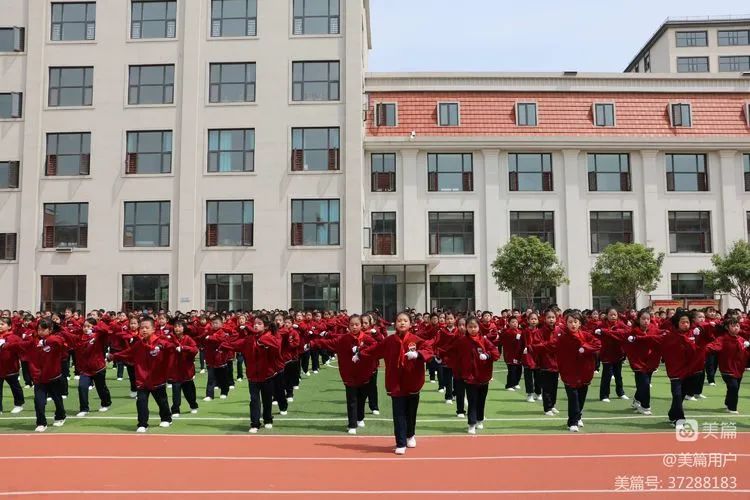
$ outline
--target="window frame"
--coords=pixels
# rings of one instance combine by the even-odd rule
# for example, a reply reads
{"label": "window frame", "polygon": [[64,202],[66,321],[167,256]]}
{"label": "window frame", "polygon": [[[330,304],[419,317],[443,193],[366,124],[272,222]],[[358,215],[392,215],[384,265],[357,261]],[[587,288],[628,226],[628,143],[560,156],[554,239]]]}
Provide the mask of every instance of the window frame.
{"label": "window frame", "polygon": [[[531,128],[539,126],[539,116],[538,103],[535,101],[517,101],[515,104],[515,118],[516,126],[521,127],[529,127]],[[528,107],[533,105],[534,113],[533,117],[535,122],[532,124],[528,123],[529,114],[528,113]],[[523,115],[527,123],[521,123],[521,106],[525,110]]]}
{"label": "window frame", "polygon": [[[300,248],[324,248],[339,247],[342,245],[341,234],[342,217],[341,216],[341,202],[340,198],[292,198],[290,206],[290,247],[295,249]],[[308,203],[319,203],[326,202],[327,221],[305,222],[305,205]],[[305,226],[315,226],[316,239],[316,243],[312,244],[308,244],[305,240]],[[327,243],[321,243],[318,234],[319,226],[325,226],[326,229]],[[299,211],[302,217],[302,221],[295,221],[295,204],[301,204]],[[333,214],[338,214],[338,220],[332,220]],[[336,209],[332,203],[335,202]]]}
{"label": "window frame", "polygon": [[[225,18],[222,11],[218,17],[214,12],[214,2],[221,2],[221,10],[223,11],[225,0],[210,0],[209,25],[209,39],[213,39],[254,38],[258,38],[258,15],[257,0],[245,0],[246,10],[249,14],[250,9],[248,7],[251,3],[255,5],[255,16],[246,15],[245,17],[231,17]],[[218,26],[218,33],[223,33],[224,21],[229,20],[240,20],[245,19],[245,35],[230,35],[216,34]]]}
{"label": "window frame", "polygon": [[[692,128],[693,124],[692,109],[692,104],[688,102],[671,102],[668,106],[668,113],[670,121],[670,127],[675,128]],[[684,118],[685,110],[687,110],[688,123],[686,125]],[[679,110],[679,120],[677,114],[675,114],[675,110]]]}
{"label": "window frame", "polygon": [[[175,89],[176,85],[175,74],[176,67],[175,64],[138,64],[136,65],[128,65],[127,70],[127,81],[126,106],[149,106],[153,107],[164,106],[175,106]],[[157,68],[162,67],[162,82],[157,84],[141,84],[143,68]],[[162,102],[157,102],[141,103],[141,95],[143,87],[161,87],[162,98]],[[138,83],[134,85],[132,78],[134,69],[138,70]],[[133,91],[136,97],[135,102],[133,102]],[[169,82],[170,68],[171,70],[171,83]]]}
{"label": "window frame", "polygon": [[12,44],[11,50],[0,50],[0,54],[22,54],[26,52],[26,44],[25,27],[15,26],[0,26],[0,31],[8,31],[12,32],[13,43]]}
{"label": "window frame", "polygon": [[[622,239],[613,243],[619,243],[631,244],[635,242],[633,210],[592,210],[589,213],[590,254],[594,255],[601,254],[607,246],[612,243],[602,245],[600,234],[613,235],[623,235]],[[622,226],[622,233],[618,233],[610,231],[601,231],[598,227],[600,223],[602,214],[619,214],[619,218],[609,220],[617,220]],[[629,223],[629,232],[627,229]]]}
{"label": "window frame", "polygon": [[[710,58],[707,56],[680,56],[676,58],[676,73],[687,74],[696,73],[701,74],[706,73],[710,73]],[[702,63],[705,62],[705,71],[699,71],[695,69],[700,66],[702,69]]]}
{"label": "window frame", "polygon": [[[459,101],[440,101],[437,104],[436,112],[437,110],[437,126],[442,127],[461,127],[461,105]],[[455,125],[451,123],[451,106],[455,106],[456,112],[456,120]],[[442,113],[443,107],[446,107],[446,110],[448,122],[444,123],[442,122],[443,112]]]}
{"label": "window frame", "polygon": [[[397,157],[396,153],[386,153],[374,152],[370,154],[370,169],[371,173],[370,177],[371,183],[371,193],[388,193],[397,191]],[[375,171],[375,159],[376,155],[382,157],[381,161],[382,167],[382,171]],[[377,189],[376,186],[381,186],[380,178],[386,179],[391,189]],[[386,171],[386,157],[393,160],[393,172]],[[381,184],[385,186],[385,180]]]}
{"label": "window frame", "polygon": [[[617,126],[616,107],[616,102],[594,102],[592,106],[593,123],[595,127],[608,128],[614,128]],[[599,114],[598,110],[601,106],[606,109],[606,107],[611,107],[612,112],[611,113],[612,117],[611,124],[607,124],[607,116],[605,110],[603,116],[605,122],[600,124],[599,119]]]}
{"label": "window frame", "polygon": [[[253,311],[254,289],[254,274],[250,273],[204,273],[204,306],[207,311],[217,312],[228,311]],[[218,298],[222,285],[219,280],[223,277],[229,278],[227,286],[229,290],[234,286],[231,278],[235,277],[239,278],[240,284],[240,299]],[[247,303],[239,307],[218,308],[218,304],[226,302],[229,307],[234,302]],[[216,299],[209,299],[209,287],[215,287],[215,293]],[[215,278],[215,283],[209,283],[210,278]],[[244,288],[247,283],[249,283],[249,291]],[[249,298],[245,295],[249,292]],[[217,306],[212,309],[211,306]]]}
{"label": "window frame", "polygon": [[[543,242],[549,243],[553,249],[556,248],[555,212],[550,210],[513,210],[508,212],[509,222],[509,238],[516,237],[526,238],[531,236],[535,236]],[[545,229],[541,236],[538,232],[524,231],[514,231],[514,222],[517,226],[523,220],[531,220],[527,218],[522,220],[521,214],[539,214],[542,216],[536,219],[536,223],[541,223]]]}
{"label": "window frame", "polygon": [[[718,60],[719,72],[738,72],[742,73],[750,71],[750,55],[719,55]],[[733,59],[732,63],[737,63],[738,68],[734,69],[722,69],[722,66],[726,64],[726,59]]]}
{"label": "window frame", "polygon": [[[397,234],[397,212],[393,211],[373,211],[371,214],[371,255],[376,256],[393,256],[397,255],[397,242],[398,238]],[[385,230],[379,231],[376,229],[379,222],[383,228],[392,224],[392,231]]]}
{"label": "window frame", "polygon": [[[139,200],[137,201],[125,201],[123,205],[124,209],[123,216],[123,231],[122,248],[143,250],[148,249],[171,248],[171,202],[167,200]],[[138,223],[138,206],[144,204],[159,204],[157,216],[158,220],[157,224]],[[144,226],[150,227],[155,225],[159,234],[157,245],[138,245],[137,232],[138,228]],[[132,223],[128,222],[128,206],[133,206],[133,214],[134,219]],[[167,223],[162,222],[165,210]],[[131,233],[132,243],[129,244],[129,228]],[[166,242],[162,240],[166,236]],[[166,235],[163,233],[166,228]]]}
{"label": "window frame", "polygon": [[[169,309],[169,302],[171,290],[170,274],[156,274],[122,274],[121,285],[121,310],[127,312],[142,310],[145,308],[151,308],[156,311]],[[158,287],[155,290],[156,294],[153,301],[149,300],[135,300],[135,278],[148,278],[152,277],[157,277],[159,281]],[[143,307],[138,309],[126,307],[126,304],[134,305],[139,302],[145,303],[154,302],[154,306]],[[132,287],[129,289],[133,291],[133,297],[126,297],[126,281],[129,277],[132,281]],[[163,292],[166,287],[166,299],[160,298],[159,294]],[[163,284],[166,280],[166,286]]]}
{"label": "window frame", "polygon": [[[44,178],[67,177],[86,177],[90,176],[91,162],[91,132],[85,131],[79,132],[48,132],[45,137],[45,163]],[[78,140],[81,151],[77,154],[63,154],[59,153],[59,145],[61,136],[74,136],[75,134],[80,136]],[[59,168],[59,160],[61,156],[66,157],[78,156],[78,174],[68,175],[64,175],[58,174]],[[51,153],[50,146],[50,141],[54,139],[55,151]],[[88,144],[88,150],[84,147]]]}
{"label": "window frame", "polygon": [[[69,248],[85,249],[88,248],[89,202],[49,202],[42,204],[42,225],[43,229],[42,238],[42,248],[46,249]],[[58,205],[70,206],[77,205],[77,224],[61,225],[54,224],[56,218]],[[76,228],[77,233],[76,242],[71,244],[62,244],[57,240],[59,228]],[[45,217],[52,216],[52,224],[46,224]],[[49,212],[50,208],[54,211]]]}
{"label": "window frame", "polygon": [[17,261],[18,245],[18,233],[0,233],[0,262],[13,262]]}
{"label": "window frame", "polygon": [[[428,251],[429,255],[455,256],[471,256],[475,255],[476,251],[475,239],[476,235],[475,220],[473,211],[428,211],[427,217],[428,221]],[[447,215],[461,215],[460,222],[465,225],[470,224],[471,231],[453,232],[444,232],[440,231],[441,217]],[[456,248],[455,242],[456,238],[461,238],[463,242],[461,247],[465,250],[461,253],[454,252],[442,252],[441,235],[451,238],[453,248]],[[466,251],[468,245],[471,246],[470,250]]]}
{"label": "window frame", "polygon": [[[526,193],[541,193],[554,192],[554,171],[553,158],[551,153],[542,153],[526,152],[518,153],[509,151],[508,156],[509,192]],[[518,172],[518,160],[519,156],[539,156],[540,160],[540,168],[539,172]],[[541,190],[520,190],[520,179],[519,174],[538,174],[541,176]],[[545,172],[545,159],[548,159],[549,170]]]}
{"label": "window frame", "polygon": [[[708,30],[690,30],[686,31],[675,31],[675,46],[679,48],[706,47],[709,45],[708,36]],[[704,43],[703,44],[697,43],[698,39],[697,35],[702,35]],[[683,37],[685,44],[680,44],[681,37],[678,35],[688,35],[688,37]]]}
{"label": "window frame", "polygon": [[[53,43],[76,43],[96,41],[96,2],[87,1],[67,2],[57,1],[50,3],[50,22],[49,41]],[[84,5],[84,19],[75,21],[64,21],[65,8],[71,5]],[[85,38],[65,39],[63,38],[66,24],[84,25]],[[55,21],[55,10],[56,6],[60,6],[60,21]],[[93,20],[89,20],[89,9],[93,7]],[[56,27],[59,31],[57,33],[58,38],[55,38],[56,34]]]}
{"label": "window frame", "polygon": [[[746,46],[750,45],[750,29],[733,29],[729,30],[717,30],[717,46],[722,47],[738,47]],[[733,38],[741,40],[743,32],[747,43],[722,43],[722,34],[727,35],[725,38],[728,41],[732,40],[731,39],[729,34],[733,33],[739,35]]]}
{"label": "window frame", "polygon": [[[290,172],[295,173],[327,173],[341,172],[341,132],[340,127],[293,127],[291,130],[291,159]],[[313,131],[316,130],[327,130],[327,149],[317,148],[306,148],[306,131]],[[314,152],[319,151],[327,151],[327,160],[326,169],[309,169],[306,160],[306,151]],[[301,134],[300,138],[302,147],[296,149],[297,139],[294,134]]]}
{"label": "window frame", "polygon": [[[126,142],[125,147],[126,154],[125,163],[125,176],[146,175],[159,176],[172,174],[172,165],[174,157],[174,132],[171,130],[128,130],[125,135]],[[161,161],[160,172],[139,172],[140,154],[147,155],[159,155]],[[141,134],[157,134],[161,134],[161,151],[140,151]],[[131,137],[135,137],[135,151],[131,151]],[[167,135],[169,138],[169,150],[165,152],[165,146]],[[167,170],[164,170],[165,166],[166,159]]]}
{"label": "window frame", "polygon": [[[398,102],[377,102],[375,105],[375,127],[387,127],[389,128],[398,127]],[[388,109],[391,105],[393,108],[393,123],[389,125],[388,115],[389,117]]]}
{"label": "window frame", "polygon": [[[228,248],[232,249],[243,248],[250,248],[254,247],[254,226],[255,210],[254,199],[220,199],[216,200],[206,200],[205,225],[205,236],[204,245],[205,249]],[[222,203],[241,203],[242,220],[239,222],[221,222],[220,217]],[[239,226],[241,241],[237,244],[224,244],[220,238],[220,231],[222,226]],[[212,222],[212,204],[215,204],[216,222]],[[245,219],[248,209],[250,215],[248,220]]]}
{"label": "window frame", "polygon": [[[208,137],[206,173],[208,174],[225,175],[255,173],[255,161],[256,157],[255,148],[256,143],[255,138],[255,128],[216,128],[214,129],[208,129]],[[242,133],[243,137],[243,150],[229,149],[221,149],[222,137],[222,133]],[[223,154],[238,154],[242,153],[242,169],[238,170],[233,168],[229,170],[221,170],[220,166]],[[212,149],[212,134],[216,134],[216,139],[217,149]],[[212,171],[212,155],[215,159],[216,169]],[[248,149],[248,143],[250,143],[250,149]]]}
{"label": "window frame", "polygon": [[744,188],[745,192],[750,192],[750,153],[743,153],[742,157],[743,165]]}
{"label": "window frame", "polygon": [[[630,166],[630,153],[593,152],[587,153],[587,159],[588,193],[595,193],[632,192],[632,172]],[[598,172],[597,160],[601,156],[618,156],[620,171],[616,174],[609,172]],[[603,190],[599,189],[599,175],[617,175],[621,178],[619,180],[620,190]],[[623,171],[623,159],[625,159],[625,171]]]}
{"label": "window frame", "polygon": [[[301,16],[295,13],[296,1],[292,0],[290,12],[291,16],[291,36],[296,37],[325,37],[342,36],[342,22],[341,1],[338,2],[338,13],[332,14],[331,8],[333,4],[334,0],[328,0],[328,16],[308,16],[304,15],[306,1],[315,1],[313,0],[302,0],[302,7],[303,11]],[[327,26],[328,28],[327,33],[305,33],[306,18],[328,18]],[[337,31],[332,31],[335,25]]]}
{"label": "window frame", "polygon": [[[711,211],[703,210],[670,210],[667,212],[668,224],[669,254],[686,254],[703,255],[712,253],[713,245],[713,228]],[[678,234],[690,234],[703,235],[703,251],[696,252],[690,251],[680,251],[677,238]],[[677,214],[696,214],[698,218],[698,224],[702,227],[703,231],[684,231],[678,232],[673,229],[673,223],[676,224],[678,219]]]}
{"label": "window frame", "polygon": [[[48,81],[47,101],[46,108],[88,108],[93,107],[94,66],[50,66],[47,73]],[[82,70],[82,80],[80,86],[62,86],[62,74],[64,70]],[[79,89],[81,93],[81,104],[67,104],[63,105],[59,104],[62,89]],[[60,71],[57,79],[59,83],[53,86],[53,71]],[[57,92],[57,99],[58,104],[53,104],[53,91]],[[91,85],[86,85],[87,77],[90,71]],[[87,105],[87,90],[90,101]]]}
{"label": "window frame", "polygon": [[[128,12],[129,19],[128,32],[128,38],[131,41],[148,40],[177,40],[177,21],[178,17],[177,10],[177,0],[130,0],[130,8]],[[139,19],[135,19],[135,9],[137,3],[141,4],[152,3],[165,3],[165,16],[163,19],[151,20],[145,20],[151,22],[162,22],[164,25],[164,36],[150,37],[143,37],[143,6],[141,6],[141,15]],[[174,17],[170,17],[169,10],[169,3],[174,4]],[[138,30],[138,36],[134,35],[136,23],[139,23]],[[169,36],[170,32],[170,23],[172,23],[171,27],[173,36]]]}
{"label": "window frame", "polygon": [[[213,106],[228,105],[245,105],[252,104],[257,102],[257,63],[253,61],[241,61],[239,62],[210,62],[208,74],[208,104]],[[237,66],[244,65],[245,81],[222,81],[225,66]],[[225,85],[239,86],[243,85],[243,100],[222,100],[222,90]],[[214,83],[214,72],[215,68],[218,72],[218,80]],[[252,80],[248,80],[248,75],[252,73]]]}
{"label": "window frame", "polygon": [[[665,153],[666,191],[670,193],[681,193],[685,192],[692,193],[701,193],[710,192],[711,188],[709,174],[708,155],[704,153]],[[692,157],[696,159],[695,165],[696,169],[695,173],[697,190],[677,190],[677,176],[683,176],[692,175],[692,172],[674,172],[674,165],[676,157]],[[701,166],[704,171],[701,172]]]}
{"label": "window frame", "polygon": [[[86,313],[87,275],[40,275],[40,310],[45,311],[49,310],[54,311],[53,303],[60,302],[65,303],[71,301],[63,300],[55,300],[54,293],[54,280],[68,278],[73,280],[75,290],[74,293],[75,297],[71,306],[72,309]],[[46,288],[49,288],[50,294],[49,300],[45,300],[44,293]],[[64,311],[65,307],[60,307],[59,313]],[[49,282],[49,286],[45,286],[45,279]]]}
{"label": "window frame", "polygon": [[20,182],[21,162],[16,160],[1,160],[0,165],[5,169],[8,171],[7,179],[8,177],[7,187],[4,187],[5,182],[0,182],[0,191],[18,190],[20,187]]}
{"label": "window frame", "polygon": [[[673,300],[694,299],[713,299],[715,295],[710,289],[706,287],[706,283],[701,273],[678,272],[676,273],[670,273],[670,294]],[[681,293],[680,288],[680,282],[682,281],[684,287],[684,283],[689,281],[698,282],[698,280],[679,279],[686,276],[700,277],[700,281],[703,292],[698,294]]]}
{"label": "window frame", "polygon": [[[429,276],[429,284],[430,310],[437,308],[446,311],[457,313],[463,312],[467,313],[476,310],[476,286],[477,282],[475,274],[433,274]],[[464,292],[465,296],[452,296],[433,293],[437,290],[440,291],[442,283],[460,283],[464,288]],[[457,309],[447,308],[439,304],[442,301],[460,301],[465,302],[464,309]],[[468,295],[469,290],[472,291]],[[454,278],[461,278],[460,280]]]}
{"label": "window frame", "polygon": [[[290,278],[290,304],[292,308],[298,311],[327,310],[339,311],[341,303],[341,273],[291,273]],[[306,280],[311,278],[315,281],[316,295],[320,287],[320,295],[328,295],[328,298],[319,299],[317,298],[306,299],[304,295],[305,287],[305,283],[311,283]],[[295,278],[301,279],[299,286],[302,293],[302,297],[295,298],[296,285]],[[312,307],[304,305],[310,302],[314,303]]]}
{"label": "window frame", "polygon": [[[336,103],[341,102],[341,60],[298,60],[292,61],[291,76],[291,102],[295,104],[302,103]],[[306,68],[308,64],[326,64],[326,80],[305,80]],[[326,83],[326,92],[327,98],[323,99],[305,99],[305,87],[311,85],[321,85]],[[338,66],[337,79],[331,79],[332,64]],[[297,67],[301,67],[301,80],[296,79]],[[336,88],[336,98],[332,98],[332,88]],[[299,100],[297,97],[297,88],[299,88]]]}
{"label": "window frame", "polygon": [[[443,193],[474,192],[474,187],[473,153],[461,152],[456,153],[446,152],[440,152],[438,153],[427,153],[427,191],[431,193]],[[451,171],[445,172],[440,172],[440,159],[446,157],[452,157],[455,156],[461,156],[461,172],[455,172]],[[461,174],[461,189],[445,189],[440,187],[441,179],[441,175],[453,175],[457,173]],[[468,171],[467,168],[467,157],[468,159]]]}

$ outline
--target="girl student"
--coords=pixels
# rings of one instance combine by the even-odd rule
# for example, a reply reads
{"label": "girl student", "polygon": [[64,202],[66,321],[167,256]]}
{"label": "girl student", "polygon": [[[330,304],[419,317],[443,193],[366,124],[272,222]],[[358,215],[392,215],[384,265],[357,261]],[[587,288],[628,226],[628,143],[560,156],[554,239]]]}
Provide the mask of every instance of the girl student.
{"label": "girl student", "polygon": [[[707,350],[702,350],[695,359],[689,369],[690,374],[688,383],[684,389],[684,399],[690,401],[695,401],[699,399],[706,399],[706,395],[702,394],[706,377],[705,368],[707,360],[708,354]],[[694,312],[694,316],[693,321],[696,326],[704,330],[714,337],[716,331],[715,322],[707,322],[705,313],[700,310]]]}
{"label": "girl student", "polygon": [[369,393],[369,384],[377,367],[378,360],[372,358],[360,359],[359,352],[377,343],[371,336],[362,331],[362,324],[360,316],[355,314],[349,318],[348,333],[326,338],[312,340],[309,348],[333,351],[337,356],[340,375],[345,387],[348,425],[348,434],[357,434],[357,427],[365,427],[365,400]]}
{"label": "girl student", "polygon": [[[627,400],[629,399],[624,391],[622,377],[622,367],[625,356],[621,343],[616,338],[611,335],[606,335],[601,337],[602,349],[599,357],[602,364],[602,373],[600,385],[599,399],[603,402],[610,403],[610,386],[612,377],[614,376],[616,394],[620,399]],[[628,328],[619,318],[618,312],[616,308],[608,308],[604,319],[595,326],[594,333],[599,336],[604,332],[617,334],[618,333],[626,332]]]}
{"label": "girl student", "polygon": [[[275,326],[267,317],[255,317],[252,330],[235,338],[225,340],[220,346],[222,350],[242,353],[247,365],[246,375],[249,383],[250,401],[250,416],[251,422],[250,433],[257,433],[261,425],[260,419],[262,414],[265,429],[273,429],[272,401],[274,396],[274,376],[277,372],[278,360],[281,356],[281,338],[274,332]],[[282,415],[287,412],[282,411]]]}
{"label": "girl student", "polygon": [[529,350],[538,362],[540,381],[542,393],[543,413],[548,416],[556,416],[559,412],[556,408],[557,395],[559,382],[558,362],[554,353],[543,348],[546,344],[562,334],[558,325],[558,320],[555,311],[550,309],[545,312],[544,317],[544,324],[540,329],[540,340],[534,343]]}
{"label": "girl student", "polygon": [[499,332],[497,341],[498,347],[502,349],[502,354],[508,370],[507,375],[505,389],[509,391],[515,391],[520,389],[520,381],[522,374],[522,355],[524,347],[523,340],[523,336],[519,327],[519,321],[517,317],[512,316],[507,319],[507,326]]}
{"label": "girl student", "polygon": [[359,353],[360,361],[385,359],[385,384],[387,393],[391,396],[396,445],[395,454],[404,455],[407,447],[416,448],[416,420],[419,403],[419,396],[425,381],[425,365],[433,356],[431,343],[410,332],[412,326],[410,316],[405,312],[400,312],[396,319],[396,333],[387,337],[383,342],[373,344]]}
{"label": "girl student", "polygon": [[[382,326],[377,325],[374,317],[368,313],[361,316],[362,326],[362,330],[371,335],[376,342],[382,342],[387,335],[387,330]],[[368,383],[368,391],[367,398],[369,408],[373,415],[380,415],[378,400],[378,387],[377,383],[379,363],[378,362],[370,380]],[[383,333],[384,329],[386,333]]]}
{"label": "girl student", "polygon": [[182,395],[184,395],[192,414],[197,413],[199,407],[196,398],[196,388],[193,379],[195,375],[195,358],[198,353],[197,343],[186,333],[186,323],[182,320],[176,320],[173,326],[175,349],[171,362],[169,378],[172,382],[172,403],[171,410],[173,418],[180,418]]}
{"label": "girl student", "polygon": [[747,333],[742,336],[740,324],[740,319],[736,316],[726,316],[720,329],[724,334],[719,336],[715,341],[708,345],[707,350],[718,354],[719,370],[727,388],[726,396],[724,401],[727,411],[732,414],[738,414],[737,408],[740,385],[747,365],[750,360],[750,344]]}
{"label": "girl student", "polygon": [[[138,334],[139,325],[138,320],[135,316],[128,317],[123,314],[124,318],[120,318],[117,322],[113,322],[111,326],[110,347],[110,352],[115,353],[125,350],[128,346],[132,338]],[[125,370],[127,373],[130,385],[130,398],[136,398],[135,374],[133,366],[120,362],[116,363],[117,375],[117,380],[122,381]]]}
{"label": "girl student", "polygon": [[496,345],[480,333],[479,321],[473,317],[466,322],[466,334],[456,339],[449,350],[459,366],[459,371],[465,384],[468,401],[468,434],[476,434],[476,429],[483,429],[484,413],[489,384],[492,375],[493,363],[499,359],[500,355]]}
{"label": "girl student", "polygon": [[[11,331],[12,323],[9,317],[2,317],[0,320],[0,415],[3,412],[2,393],[4,383],[7,382],[10,388],[13,398],[14,406],[10,414],[17,414],[23,411],[25,400],[22,388],[19,381],[20,363],[17,344],[21,343],[21,337],[15,334]],[[2,346],[6,346],[5,350]]]}
{"label": "girl student", "polygon": [[527,325],[522,330],[523,341],[524,347],[521,358],[523,370],[523,376],[527,398],[526,402],[532,402],[541,400],[541,383],[538,366],[535,357],[528,347],[541,340],[541,332],[539,328],[539,317],[537,313],[530,311],[527,315]]}
{"label": "girl student", "polygon": [[275,318],[281,341],[281,357],[284,364],[283,373],[283,386],[287,402],[294,402],[293,398],[295,387],[299,388],[299,376],[300,372],[299,359],[299,354],[303,349],[304,345],[301,341],[299,329],[293,327],[292,318],[277,314]]}
{"label": "girl student", "polygon": [[[453,368],[456,361],[449,351],[453,344],[459,337],[459,332],[456,326],[456,319],[454,313],[450,312],[445,314],[446,323],[439,331],[434,341],[433,350],[435,354],[434,358],[439,364],[439,369],[442,374],[442,379],[445,389],[445,404],[453,404],[454,396],[454,377]],[[463,409],[463,398],[460,405]]]}
{"label": "girl student", "polygon": [[219,346],[230,339],[233,333],[224,324],[221,316],[215,316],[211,319],[210,326],[203,334],[200,339],[204,347],[205,358],[208,369],[208,373],[206,389],[206,395],[202,401],[213,401],[215,394],[215,389],[218,384],[220,391],[220,399],[226,399],[230,389],[230,382],[229,367],[230,359],[234,360],[234,353],[229,351],[219,349]]}
{"label": "girl student", "polygon": [[[460,364],[453,357],[449,356],[449,361],[452,365],[454,389],[454,393],[456,401],[456,414],[457,418],[466,418],[466,413],[465,408],[469,402],[466,398],[466,387],[463,377],[465,376],[461,373]],[[456,339],[463,337],[467,334],[467,320],[463,317],[456,320],[456,329],[457,327]]]}

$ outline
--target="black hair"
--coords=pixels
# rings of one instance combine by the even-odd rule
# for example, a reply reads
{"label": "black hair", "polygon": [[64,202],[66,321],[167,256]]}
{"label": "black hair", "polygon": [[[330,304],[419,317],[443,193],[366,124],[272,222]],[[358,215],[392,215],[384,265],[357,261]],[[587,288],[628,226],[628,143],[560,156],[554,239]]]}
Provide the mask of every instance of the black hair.
{"label": "black hair", "polygon": [[681,317],[687,317],[692,324],[694,320],[695,312],[680,308],[675,311],[675,313],[670,320],[674,328],[678,328]]}

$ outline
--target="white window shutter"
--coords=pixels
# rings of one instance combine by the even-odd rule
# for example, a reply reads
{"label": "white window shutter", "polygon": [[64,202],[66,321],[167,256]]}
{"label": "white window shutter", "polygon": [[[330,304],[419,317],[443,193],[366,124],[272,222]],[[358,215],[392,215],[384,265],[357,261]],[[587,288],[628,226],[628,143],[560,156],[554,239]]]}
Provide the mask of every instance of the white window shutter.
{"label": "white window shutter", "polygon": [[247,19],[247,36],[256,36],[257,34],[257,19],[255,18],[249,18],[251,19]]}
{"label": "white window shutter", "polygon": [[214,37],[220,37],[221,35],[221,20],[213,20],[212,23],[211,32],[211,36]]}

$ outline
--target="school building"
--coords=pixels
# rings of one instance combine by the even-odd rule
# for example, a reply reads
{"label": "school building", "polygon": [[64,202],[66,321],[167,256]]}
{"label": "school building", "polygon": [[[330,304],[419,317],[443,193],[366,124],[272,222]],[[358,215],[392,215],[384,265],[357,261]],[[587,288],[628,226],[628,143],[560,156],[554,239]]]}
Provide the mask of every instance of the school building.
{"label": "school building", "polygon": [[[581,307],[607,305],[611,300],[589,287],[588,273],[599,252],[612,241],[638,241],[665,253],[664,277],[653,298],[712,297],[697,272],[710,266],[710,256],[749,234],[750,217],[750,74],[739,70],[684,75],[671,68],[649,73],[642,65],[625,73],[374,74],[366,72],[371,33],[368,0],[130,0],[122,2],[5,0],[0,21],[0,293],[0,308],[84,308],[252,309],[282,307],[361,310],[377,308],[391,315],[403,307],[500,308],[514,304],[510,294],[498,292],[489,269],[497,250],[513,235],[536,235],[552,243],[567,269],[571,284],[542,293],[537,300]],[[703,20],[684,29],[706,32],[706,44],[718,43],[723,56],[747,54],[750,20]],[[651,40],[683,40],[679,26],[670,25]]]}

